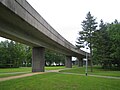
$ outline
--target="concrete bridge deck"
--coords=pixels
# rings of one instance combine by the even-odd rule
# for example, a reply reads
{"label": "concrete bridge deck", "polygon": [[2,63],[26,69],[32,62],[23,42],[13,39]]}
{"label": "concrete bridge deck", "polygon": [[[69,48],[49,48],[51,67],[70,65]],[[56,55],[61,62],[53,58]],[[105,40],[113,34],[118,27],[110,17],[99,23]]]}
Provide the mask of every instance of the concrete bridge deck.
{"label": "concrete bridge deck", "polygon": [[33,68],[37,69],[36,68],[36,66],[38,66],[37,68],[41,68],[41,70],[32,70],[35,71],[44,71],[44,64],[43,66],[44,60],[44,49],[46,48],[58,51],[66,55],[67,56],[66,61],[70,63],[66,64],[68,67],[71,67],[70,62],[71,57],[73,56],[77,57],[82,58],[85,56],[85,52],[81,50],[77,50],[74,45],[73,45],[64,38],[48,24],[36,10],[25,0],[0,0],[0,36],[13,40],[29,45],[33,47]]}

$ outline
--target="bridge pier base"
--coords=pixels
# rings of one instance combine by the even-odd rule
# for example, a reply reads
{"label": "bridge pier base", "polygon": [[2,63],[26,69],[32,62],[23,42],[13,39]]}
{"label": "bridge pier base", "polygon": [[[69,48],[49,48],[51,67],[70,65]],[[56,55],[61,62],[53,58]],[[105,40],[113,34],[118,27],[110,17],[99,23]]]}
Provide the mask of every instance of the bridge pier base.
{"label": "bridge pier base", "polygon": [[44,72],[45,61],[45,57],[44,52],[45,52],[45,48],[41,47],[33,47],[32,52],[32,72]]}
{"label": "bridge pier base", "polygon": [[65,65],[66,68],[72,68],[72,57],[70,56],[66,56]]}

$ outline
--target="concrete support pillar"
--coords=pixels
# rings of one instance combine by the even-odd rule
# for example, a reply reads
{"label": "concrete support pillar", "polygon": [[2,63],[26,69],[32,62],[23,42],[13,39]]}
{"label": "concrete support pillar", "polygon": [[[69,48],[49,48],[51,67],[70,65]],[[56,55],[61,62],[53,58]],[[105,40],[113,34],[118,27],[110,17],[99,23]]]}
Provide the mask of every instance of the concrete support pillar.
{"label": "concrete support pillar", "polygon": [[66,68],[72,68],[72,57],[70,56],[66,56],[65,65]]}
{"label": "concrete support pillar", "polygon": [[78,67],[83,67],[83,58],[78,58]]}
{"label": "concrete support pillar", "polygon": [[41,47],[33,47],[32,52],[32,72],[44,72],[45,60],[45,56],[44,53],[45,55],[44,51],[45,53],[45,48]]}

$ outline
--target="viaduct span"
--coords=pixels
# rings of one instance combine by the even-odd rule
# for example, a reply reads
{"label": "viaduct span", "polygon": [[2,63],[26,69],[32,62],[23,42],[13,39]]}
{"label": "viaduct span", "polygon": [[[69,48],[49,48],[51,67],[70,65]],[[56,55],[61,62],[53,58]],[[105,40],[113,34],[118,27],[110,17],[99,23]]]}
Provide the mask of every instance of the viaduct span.
{"label": "viaduct span", "polygon": [[77,57],[80,61],[85,56],[85,52],[81,50],[77,50],[74,45],[73,45],[70,43],[65,39],[46,22],[38,12],[25,0],[0,0],[0,36],[16,41],[20,42],[33,47],[32,52],[32,70],[33,72],[44,71],[44,67],[45,61],[44,54],[45,48],[46,48],[60,52],[66,55],[66,61],[65,59],[66,65],[66,67],[70,68],[72,67],[71,58],[73,56]]}

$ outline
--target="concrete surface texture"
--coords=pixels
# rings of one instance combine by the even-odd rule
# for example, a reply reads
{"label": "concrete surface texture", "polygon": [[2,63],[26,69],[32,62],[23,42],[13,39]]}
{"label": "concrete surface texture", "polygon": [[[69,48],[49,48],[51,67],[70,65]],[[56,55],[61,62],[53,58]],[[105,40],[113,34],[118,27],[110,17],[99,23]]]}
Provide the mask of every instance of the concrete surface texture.
{"label": "concrete surface texture", "polygon": [[85,52],[81,50],[76,50],[74,45],[73,45],[64,38],[47,23],[37,11],[33,8],[32,7],[26,0],[0,0],[0,12],[1,10],[0,17],[0,36],[17,41],[34,47],[43,47],[52,49],[63,53],[67,55],[74,56],[84,56],[85,54]]}
{"label": "concrete surface texture", "polygon": [[0,36],[22,43],[26,44],[33,47],[32,60],[32,71],[35,72],[39,72],[37,71],[44,72],[44,68],[45,62],[44,52],[45,48],[46,48],[60,52],[66,55],[67,56],[66,61],[66,67],[72,68],[71,57],[73,56],[77,57],[81,57],[81,58],[85,57],[85,52],[81,50],[76,49],[76,47],[69,42],[64,38],[48,24],[36,10],[25,0],[0,0]]}

